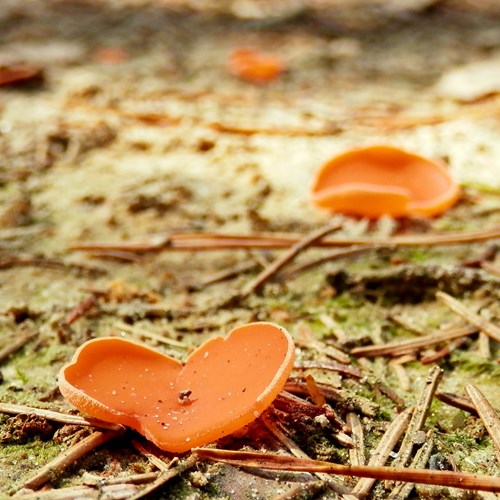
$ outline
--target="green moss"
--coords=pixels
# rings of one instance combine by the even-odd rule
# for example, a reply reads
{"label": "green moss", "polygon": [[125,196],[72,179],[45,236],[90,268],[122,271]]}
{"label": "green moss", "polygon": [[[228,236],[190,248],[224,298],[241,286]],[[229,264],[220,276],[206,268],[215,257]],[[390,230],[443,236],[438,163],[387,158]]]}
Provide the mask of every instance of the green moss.
{"label": "green moss", "polygon": [[18,489],[24,481],[36,473],[36,471],[57,456],[61,451],[61,446],[51,441],[42,441],[36,438],[27,443],[19,445],[15,444],[2,444],[0,456],[0,475],[3,479],[0,483],[0,492],[11,494]]}

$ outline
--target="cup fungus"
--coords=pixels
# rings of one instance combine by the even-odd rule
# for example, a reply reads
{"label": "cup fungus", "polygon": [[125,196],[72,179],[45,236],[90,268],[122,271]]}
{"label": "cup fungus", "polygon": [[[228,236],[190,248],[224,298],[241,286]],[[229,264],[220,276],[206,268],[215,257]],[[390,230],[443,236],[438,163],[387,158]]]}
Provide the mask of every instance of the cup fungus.
{"label": "cup fungus", "polygon": [[453,179],[445,167],[438,163],[415,154],[391,146],[374,146],[346,152],[327,161],[317,173],[312,188],[312,200],[318,207],[335,212],[341,212],[375,218],[388,214],[396,217],[413,215],[422,216],[434,216],[446,210],[456,202],[460,193],[458,185]]}
{"label": "cup fungus", "polygon": [[59,374],[59,387],[64,397],[85,414],[109,422],[121,424],[135,429],[163,450],[182,453],[193,447],[203,445],[230,434],[256,419],[271,403],[282,389],[292,368],[294,359],[294,344],[288,332],[275,324],[260,322],[234,328],[226,338],[218,337],[209,340],[189,355],[184,365],[172,358],[138,343],[116,337],[106,337],[88,341],[77,350],[71,362],[63,367]]}
{"label": "cup fungus", "polygon": [[227,62],[228,71],[233,75],[248,82],[259,84],[265,84],[276,80],[284,70],[284,66],[280,58],[274,55],[262,52],[249,48],[240,48],[234,50],[229,56]]}

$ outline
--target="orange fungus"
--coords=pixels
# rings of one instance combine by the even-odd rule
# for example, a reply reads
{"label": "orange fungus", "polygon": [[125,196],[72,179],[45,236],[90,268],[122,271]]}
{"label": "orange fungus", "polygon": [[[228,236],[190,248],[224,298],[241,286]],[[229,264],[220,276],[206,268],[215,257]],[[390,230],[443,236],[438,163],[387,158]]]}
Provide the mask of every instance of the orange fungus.
{"label": "orange fungus", "polygon": [[59,387],[64,397],[85,414],[109,422],[122,424],[135,429],[163,450],[174,452],[184,452],[194,447],[206,444],[234,432],[257,418],[271,403],[282,389],[293,366],[294,343],[287,331],[273,324],[261,322],[244,325],[233,329],[226,338],[218,337],[209,340],[188,356],[185,364],[141,344],[116,337],[106,337],[88,341],[77,350],[72,361],[61,369],[59,376]]}
{"label": "orange fungus", "polygon": [[229,56],[227,60],[227,67],[229,72],[233,75],[241,79],[252,83],[263,84],[271,82],[277,79],[284,70],[284,66],[282,60],[278,57],[274,55],[262,52],[249,48],[240,48],[234,50]]}
{"label": "orange fungus", "polygon": [[325,163],[316,175],[312,190],[312,200],[318,207],[335,212],[347,213],[374,218],[386,215],[398,217],[414,215],[419,216],[434,216],[446,210],[456,202],[460,193],[459,187],[445,167],[438,163],[415,154],[391,146],[374,146],[365,148],[352,150],[331,159]]}

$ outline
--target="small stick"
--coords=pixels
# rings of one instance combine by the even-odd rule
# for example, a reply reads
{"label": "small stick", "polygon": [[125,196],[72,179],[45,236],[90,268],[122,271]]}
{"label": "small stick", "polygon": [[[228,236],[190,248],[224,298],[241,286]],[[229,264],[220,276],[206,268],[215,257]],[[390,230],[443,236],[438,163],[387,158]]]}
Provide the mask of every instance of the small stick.
{"label": "small stick", "polygon": [[[137,500],[146,497],[164,485],[169,481],[187,470],[195,466],[199,458],[195,455],[191,455],[184,460],[179,462],[179,464],[173,468],[161,472],[156,480],[141,491],[129,498],[129,500]],[[175,461],[178,459],[173,459],[171,464]]]}
{"label": "small stick", "polygon": [[306,385],[311,398],[314,404],[321,406],[325,405],[326,401],[324,396],[316,383],[315,379],[312,375],[308,374],[306,377]]}
{"label": "small stick", "polygon": [[135,474],[130,476],[120,477],[104,478],[100,476],[92,476],[88,478],[86,476],[84,480],[86,484],[103,484],[107,485],[122,484],[143,484],[148,483],[154,480],[158,477],[158,472],[149,472],[147,473]]}
{"label": "small stick", "polygon": [[[267,412],[266,412],[261,415],[261,420],[274,437],[291,453],[296,457],[311,460],[309,456],[301,449],[300,449],[296,443],[285,435],[270,418]],[[314,474],[320,479],[326,481],[334,491],[342,495],[348,493],[344,486],[337,482],[333,482],[331,476],[320,472]]]}
{"label": "small stick", "polygon": [[497,266],[489,262],[485,261],[484,260],[481,264],[482,269],[498,277],[500,277],[500,267]]}
{"label": "small stick", "polygon": [[28,493],[24,493],[22,489],[14,497],[20,500],[79,500],[83,499],[87,500],[92,499],[120,499],[127,498],[136,493],[139,487],[130,483],[122,483],[118,484],[108,484],[96,487],[84,486],[75,486]]}
{"label": "small stick", "polygon": [[352,435],[353,447],[349,451],[350,461],[351,465],[359,466],[365,464],[365,456],[364,433],[362,425],[360,420],[357,414],[353,412],[349,412],[346,418],[347,424],[351,427],[352,431]]}
{"label": "small stick", "polygon": [[365,356],[371,357],[383,355],[390,355],[395,356],[413,350],[419,349],[476,333],[479,328],[470,326],[456,327],[445,331],[437,330],[430,334],[423,337],[396,342],[388,343],[380,346],[378,345],[355,348],[351,350],[351,354],[357,356]]}
{"label": "small stick", "polygon": [[438,291],[435,296],[443,302],[454,312],[470,323],[498,342],[500,342],[500,328],[491,322],[486,320],[472,311],[455,298],[443,292]]}
{"label": "small stick", "polygon": [[294,369],[302,370],[309,369],[317,369],[327,371],[334,371],[339,373],[344,376],[349,376],[354,378],[359,379],[363,378],[363,374],[357,369],[353,367],[345,365],[345,364],[328,361],[302,361],[304,362],[294,364]]}
{"label": "small stick", "polygon": [[121,330],[127,333],[154,340],[159,343],[184,349],[189,349],[189,346],[181,342],[147,330],[136,326],[129,325],[121,321],[116,323],[116,327]]}
{"label": "small stick", "polygon": [[359,257],[373,250],[379,249],[380,247],[372,245],[367,245],[365,246],[360,246],[344,250],[337,250],[321,257],[294,265],[289,267],[289,269],[278,276],[278,279],[283,280],[288,280],[299,274],[319,266],[325,263],[351,258]]}
{"label": "small stick", "polygon": [[318,318],[330,331],[337,339],[338,343],[343,344],[347,343],[347,336],[343,329],[340,326],[330,315],[326,314],[320,314]]}
{"label": "small stick", "polygon": [[57,457],[40,469],[38,473],[23,483],[23,487],[35,490],[54,477],[55,473],[60,473],[79,459],[107,441],[120,435],[123,431],[107,431],[103,432],[99,431],[95,431],[74,446],[64,451]]}
{"label": "small stick", "polygon": [[139,442],[135,440],[132,440],[131,443],[134,448],[142,455],[147,458],[149,462],[150,462],[157,468],[162,472],[165,472],[170,470],[171,461],[170,465],[165,462],[160,458],[148,450]]}
{"label": "small stick", "polygon": [[69,326],[73,323],[87,312],[93,307],[97,304],[97,298],[94,294],[89,296],[82,301],[71,311],[67,314],[65,321]]}
{"label": "small stick", "polygon": [[477,387],[471,384],[465,386],[465,390],[473,404],[490,436],[495,447],[498,462],[500,463],[500,419],[495,410]]}
{"label": "small stick", "polygon": [[282,391],[276,398],[273,403],[273,407],[286,412],[290,413],[297,410],[301,413],[309,416],[313,418],[323,414],[328,419],[331,424],[345,433],[351,433],[352,431],[348,425],[339,418],[330,405],[320,407],[286,391]]}
{"label": "small stick", "polygon": [[400,388],[406,392],[410,391],[411,387],[410,380],[408,374],[406,370],[402,364],[393,360],[388,363],[396,375],[398,379]]}
{"label": "small stick", "polygon": [[25,257],[13,256],[11,257],[6,257],[0,258],[0,269],[6,269],[14,267],[39,267],[47,269],[68,271],[66,270],[71,270],[77,273],[92,276],[101,276],[107,273],[105,270],[97,267],[91,267],[79,264],[69,263],[56,259],[41,257]]}
{"label": "small stick", "polygon": [[[431,455],[434,444],[434,440],[432,431],[428,431],[425,442],[422,446],[416,453],[414,458],[411,463],[410,468],[415,469],[424,469]],[[388,500],[402,500],[408,497],[414,487],[414,483],[406,483],[402,482],[397,484],[388,496]]]}
{"label": "small stick", "polygon": [[196,283],[197,288],[201,287],[205,287],[213,284],[222,282],[236,277],[242,274],[257,270],[260,266],[260,263],[255,262],[255,260],[251,260],[238,265],[231,269],[222,271],[203,278]]}
{"label": "small stick", "polygon": [[[366,416],[373,417],[376,415],[378,406],[369,399],[346,391],[341,389],[335,389],[326,384],[317,384],[321,389],[324,396],[327,400],[342,404],[344,408],[352,410],[358,410]],[[290,378],[284,388],[284,390],[293,394],[297,394],[309,396],[309,393],[306,384]]]}
{"label": "small stick", "polygon": [[432,364],[447,356],[451,354],[451,352],[467,342],[468,339],[462,337],[452,341],[446,346],[434,353],[428,355],[421,358],[420,361],[423,365]]}
{"label": "small stick", "polygon": [[423,428],[428,415],[434,394],[443,375],[443,370],[436,366],[430,370],[425,386],[422,391],[418,402],[414,411],[406,433],[398,453],[398,457],[394,461],[394,467],[403,467],[407,464],[417,440]]}
{"label": "small stick", "polygon": [[[167,249],[172,250],[214,250],[244,248],[288,248],[301,241],[300,237],[291,234],[269,235],[264,234],[230,235],[215,233],[180,233],[169,235],[158,235],[147,242],[95,243],[77,243],[70,246],[68,250],[81,250],[85,251],[104,250],[122,250],[140,253],[151,252],[156,252]],[[397,247],[432,246],[475,243],[500,238],[500,226],[486,230],[467,233],[452,233],[436,235],[400,236],[385,238],[366,237],[326,239],[314,243],[314,246],[327,247],[360,246]]]}
{"label": "small stick", "polygon": [[[407,428],[413,414],[414,408],[408,408],[396,417],[391,423],[371,455],[368,465],[374,467],[379,467],[384,465],[402,435]],[[360,478],[351,493],[361,498],[367,496],[376,480],[369,478]]]}
{"label": "small stick", "polygon": [[0,350],[0,363],[7,359],[10,355],[14,353],[23,347],[31,340],[39,334],[36,332],[27,332],[22,335],[14,341],[9,345]]}
{"label": "small stick", "polygon": [[482,357],[486,359],[491,359],[490,338],[488,335],[481,331],[479,334],[478,341],[478,349],[481,356]]}
{"label": "small stick", "polygon": [[80,416],[67,414],[49,410],[42,409],[21,405],[6,403],[0,403],[0,413],[15,414],[30,414],[45,418],[49,420],[70,425],[76,425],[87,426],[110,431],[121,432],[124,428],[120,425],[106,422],[92,418],[84,418]]}
{"label": "small stick", "polygon": [[318,495],[324,491],[326,487],[326,481],[317,480],[315,481],[310,481],[306,483],[300,483],[295,485],[288,491],[273,498],[273,500],[302,500],[306,498],[319,498]]}
{"label": "small stick", "polygon": [[467,412],[476,417],[478,417],[478,414],[474,406],[468,397],[463,396],[459,396],[451,393],[445,392],[437,393],[436,392],[435,397],[442,402],[451,406]]}
{"label": "small stick", "polygon": [[318,241],[324,238],[326,235],[338,230],[340,227],[338,223],[334,223],[314,231],[291,246],[289,250],[282,256],[274,261],[266,268],[251,282],[243,289],[242,296],[246,297],[251,294],[258,291],[276,274],[286,265],[290,262],[300,253]]}
{"label": "small stick", "polygon": [[213,448],[197,448],[192,451],[199,457],[244,467],[286,471],[313,472],[322,472],[332,474],[360,477],[367,477],[381,480],[404,481],[441,486],[492,492],[500,492],[500,477],[473,474],[460,472],[399,468],[388,467],[358,466],[349,466],[321,461],[267,453],[232,451]]}

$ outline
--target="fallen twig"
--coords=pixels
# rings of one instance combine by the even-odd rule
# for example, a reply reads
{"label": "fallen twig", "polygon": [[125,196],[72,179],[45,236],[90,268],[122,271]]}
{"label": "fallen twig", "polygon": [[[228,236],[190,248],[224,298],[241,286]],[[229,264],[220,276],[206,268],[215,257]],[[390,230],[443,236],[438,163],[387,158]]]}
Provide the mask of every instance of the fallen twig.
{"label": "fallen twig", "polygon": [[23,347],[31,340],[39,334],[36,332],[26,332],[18,337],[18,338],[2,349],[0,351],[0,364],[11,355]]}
{"label": "fallen twig", "polygon": [[436,297],[443,302],[454,312],[460,316],[469,323],[470,323],[496,341],[500,343],[500,327],[498,327],[491,322],[483,318],[472,311],[455,298],[443,292],[437,292]]}
{"label": "fallen twig", "polygon": [[368,245],[364,246],[360,246],[344,250],[337,250],[321,257],[291,266],[285,271],[278,276],[278,279],[282,281],[288,280],[299,274],[319,266],[328,262],[332,262],[344,259],[356,258],[370,252],[382,248],[372,245]]}
{"label": "fallen twig", "polygon": [[473,404],[481,419],[491,438],[495,448],[498,462],[500,463],[500,419],[495,410],[477,387],[473,385],[466,385],[465,390]]}
{"label": "fallen twig", "polygon": [[477,332],[477,327],[465,326],[463,327],[457,327],[447,330],[437,330],[426,336],[402,341],[389,343],[378,346],[379,345],[354,348],[350,351],[352,355],[356,356],[373,357],[383,355],[397,356],[419,349],[444,342],[471,335]]}
{"label": "fallen twig", "polygon": [[[432,431],[429,431],[426,436],[426,440],[416,453],[414,458],[411,463],[410,468],[415,469],[424,469],[431,455],[434,444],[434,440]],[[408,497],[414,486],[414,484],[407,482],[399,482],[393,489],[388,497],[388,500],[402,500]]]}
{"label": "fallen twig", "polygon": [[[158,235],[146,242],[120,242],[116,243],[98,242],[81,242],[70,245],[69,250],[82,251],[109,250],[128,251],[137,253],[156,252],[164,250],[211,250],[255,248],[288,248],[301,241],[303,237],[292,234],[236,234],[232,235],[216,233],[178,233],[169,235]],[[398,247],[433,246],[476,243],[500,237],[500,226],[486,230],[467,233],[455,233],[432,235],[398,236],[385,238],[375,237],[359,237],[355,238],[343,237],[338,237],[334,239],[323,239],[313,244],[319,247],[372,246],[394,248]]]}
{"label": "fallen twig", "polygon": [[431,354],[421,357],[420,361],[423,365],[432,364],[449,355],[456,349],[462,345],[467,342],[467,338],[462,337],[452,341],[446,346],[439,350]]}
{"label": "fallen twig", "polygon": [[21,405],[5,403],[0,403],[0,413],[15,414],[30,414],[45,418],[53,421],[70,425],[78,425],[92,427],[105,430],[119,432],[123,431],[123,426],[116,424],[106,422],[92,418],[85,418],[80,416],[67,414],[49,410],[42,409]]}
{"label": "fallen twig", "polygon": [[404,467],[407,463],[413,451],[414,445],[418,443],[421,444],[420,439],[426,419],[428,415],[434,394],[443,375],[443,370],[436,366],[430,370],[425,386],[422,391],[418,402],[415,408],[406,433],[404,437],[396,458],[393,463],[394,467]]}
{"label": "fallen twig", "polygon": [[386,467],[360,466],[352,466],[275,454],[251,452],[232,451],[213,448],[196,448],[192,452],[200,458],[227,463],[232,465],[253,468],[260,468],[274,470],[304,472],[320,472],[350,476],[372,478],[380,480],[405,481],[424,484],[492,492],[500,492],[500,478],[498,477],[458,472]]}
{"label": "fallen twig", "polygon": [[[465,396],[461,396],[446,392],[436,393],[435,397],[444,403],[459,409],[466,411],[472,415],[477,417],[478,413],[475,407],[472,402],[469,398]],[[499,414],[500,414],[500,410],[494,409]]]}
{"label": "fallen twig", "polygon": [[65,318],[65,322],[69,325],[73,323],[87,312],[93,307],[97,304],[97,297],[92,294],[83,300],[71,311],[67,314]]}
{"label": "fallen twig", "polygon": [[178,462],[178,465],[168,470],[162,470],[155,481],[139,492],[129,498],[129,500],[137,500],[151,494],[164,485],[169,481],[180,474],[196,465],[198,458],[196,455],[191,455],[184,460]]}
{"label": "fallen twig", "polygon": [[128,483],[115,484],[101,485],[99,487],[81,486],[77,486],[39,491],[31,493],[25,493],[21,492],[15,495],[15,499],[22,500],[90,500],[109,499],[107,500],[130,498],[130,496],[137,492],[139,487],[137,485]]}
{"label": "fallen twig", "polygon": [[337,223],[332,224],[314,231],[292,245],[288,252],[273,262],[267,267],[252,281],[243,289],[241,294],[244,298],[252,293],[257,292],[275,275],[286,265],[290,262],[303,251],[317,242],[323,239],[326,235],[331,233],[340,229],[340,225]]}
{"label": "fallen twig", "polygon": [[37,474],[24,482],[23,487],[35,490],[54,477],[54,474],[61,473],[69,466],[88,453],[109,440],[121,434],[123,430],[118,431],[96,431],[91,434],[74,446],[64,451],[56,458],[41,468]]}
{"label": "fallen twig", "polygon": [[347,423],[352,429],[352,436],[353,447],[349,451],[350,461],[351,465],[359,466],[360,465],[364,465],[365,461],[365,457],[364,434],[363,427],[359,418],[355,412],[349,412],[346,419]]}
{"label": "fallen twig", "polygon": [[[367,466],[379,467],[384,465],[400,438],[407,428],[413,414],[414,408],[408,408],[396,417],[391,423],[375,449],[372,453]],[[361,478],[350,492],[360,498],[364,498],[368,494],[376,479],[368,478]]]}

